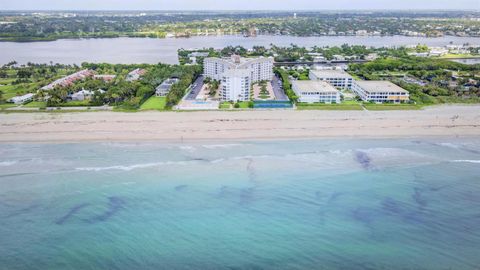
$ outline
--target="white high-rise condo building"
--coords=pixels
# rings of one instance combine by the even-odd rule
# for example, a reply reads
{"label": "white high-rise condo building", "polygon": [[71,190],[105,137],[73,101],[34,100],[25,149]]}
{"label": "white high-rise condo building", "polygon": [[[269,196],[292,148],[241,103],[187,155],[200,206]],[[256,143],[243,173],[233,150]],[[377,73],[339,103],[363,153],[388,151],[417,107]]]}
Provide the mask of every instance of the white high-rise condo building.
{"label": "white high-rise condo building", "polygon": [[353,79],[353,77],[343,70],[311,70],[309,73],[309,78],[312,80],[318,80],[325,81],[329,83],[333,86],[337,88],[344,89],[352,89]]}
{"label": "white high-rise condo building", "polygon": [[250,94],[250,89],[251,81],[250,74],[249,70],[245,69],[230,69],[222,74],[220,96],[222,100],[243,101],[249,100]]}
{"label": "white high-rise condo building", "polygon": [[[273,77],[273,58],[243,58],[237,55],[234,55],[230,58],[204,58],[204,77],[216,80],[221,81],[221,97],[223,100],[242,101],[249,100],[250,94],[250,85],[253,83],[266,80],[270,81]],[[248,83],[247,87],[244,83]]]}

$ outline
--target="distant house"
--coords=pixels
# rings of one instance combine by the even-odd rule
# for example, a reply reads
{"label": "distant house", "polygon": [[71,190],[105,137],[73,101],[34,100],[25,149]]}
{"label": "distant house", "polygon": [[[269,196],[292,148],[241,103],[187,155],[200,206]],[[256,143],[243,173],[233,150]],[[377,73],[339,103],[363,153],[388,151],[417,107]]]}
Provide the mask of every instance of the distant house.
{"label": "distant house", "polygon": [[180,80],[177,78],[171,78],[164,81],[156,88],[155,93],[156,96],[166,96],[169,92],[173,84],[177,83]]}
{"label": "distant house", "polygon": [[128,82],[139,80],[141,76],[143,76],[146,72],[146,70],[138,68],[128,73],[128,75],[126,77],[126,81],[130,81]]}
{"label": "distant house", "polygon": [[188,57],[207,57],[209,56],[209,52],[193,52],[189,54],[188,53]]}
{"label": "distant house", "polygon": [[427,52],[410,52],[407,54],[411,56],[422,57],[428,57],[429,55],[429,53]]}
{"label": "distant house", "polygon": [[445,55],[449,53],[448,49],[437,47],[435,47],[430,49],[429,56],[439,57]]}
{"label": "distant house", "polygon": [[85,79],[85,78],[93,76],[93,71],[86,69],[85,69],[59,79],[41,88],[41,90],[50,90],[58,86],[59,87],[66,87],[72,85],[75,81]]}
{"label": "distant house", "polygon": [[33,100],[34,94],[31,93],[20,96],[17,96],[10,99],[9,101],[19,105]]}
{"label": "distant house", "polygon": [[[72,102],[73,101],[81,101],[91,99],[95,92],[96,91],[87,90],[83,89],[71,95]],[[101,93],[105,93],[105,91],[101,89],[97,90],[97,91]]]}
{"label": "distant house", "polygon": [[114,80],[116,77],[116,75],[94,75],[93,78],[98,80],[102,80],[106,82],[110,82]]}
{"label": "distant house", "polygon": [[372,61],[378,58],[378,54],[376,53],[371,53],[365,56],[365,60]]}

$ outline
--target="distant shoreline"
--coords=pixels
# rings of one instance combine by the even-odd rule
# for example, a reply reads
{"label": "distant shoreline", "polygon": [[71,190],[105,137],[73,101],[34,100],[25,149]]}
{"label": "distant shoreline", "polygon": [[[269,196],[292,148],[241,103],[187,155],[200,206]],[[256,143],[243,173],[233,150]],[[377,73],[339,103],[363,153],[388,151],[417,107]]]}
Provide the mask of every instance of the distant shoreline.
{"label": "distant shoreline", "polygon": [[[100,36],[70,36],[48,37],[0,37],[0,42],[25,43],[46,42],[50,42],[64,40],[111,39],[126,38],[153,39],[157,39],[161,40],[166,39],[177,39],[181,40],[186,39],[200,37],[239,37],[247,39],[250,38],[256,38],[257,36],[253,37],[246,36],[238,34],[206,35],[193,35],[186,37],[158,37],[138,36],[134,36],[123,33],[119,33],[114,36],[110,35]],[[399,37],[412,38],[431,39],[452,38],[480,38],[480,36],[457,36],[453,35],[433,36],[419,36],[397,35],[307,35],[303,36],[297,35],[284,35],[286,34],[276,35],[259,35],[257,37],[280,36],[302,38],[338,38],[342,37],[349,38],[370,38],[374,37],[379,38]]]}
{"label": "distant shoreline", "polygon": [[0,114],[0,142],[6,143],[25,142],[65,143],[76,142],[150,142],[154,141],[172,143],[203,141],[288,140],[334,138],[411,138],[434,137],[480,137],[480,105],[461,106],[457,105],[442,105],[414,111],[301,111],[279,110],[234,112],[224,111],[206,111],[193,113],[167,112],[158,113],[154,112],[125,113],[111,112],[63,113],[22,113]]}

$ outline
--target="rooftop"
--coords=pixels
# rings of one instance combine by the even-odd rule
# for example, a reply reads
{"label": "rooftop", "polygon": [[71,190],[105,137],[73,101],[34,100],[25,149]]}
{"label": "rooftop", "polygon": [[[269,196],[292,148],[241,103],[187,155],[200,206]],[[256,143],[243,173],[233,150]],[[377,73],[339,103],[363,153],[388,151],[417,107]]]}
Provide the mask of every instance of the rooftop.
{"label": "rooftop", "polygon": [[339,69],[335,69],[337,70],[310,70],[311,73],[317,77],[324,78],[352,78],[352,76],[343,70]]}
{"label": "rooftop", "polygon": [[246,69],[242,69],[232,68],[234,69],[229,69],[224,72],[223,75],[223,76],[234,77],[242,77],[248,76],[250,75],[250,71]]}
{"label": "rooftop", "polygon": [[295,80],[297,81],[292,81],[292,86],[294,90],[297,90],[303,92],[338,92],[338,90],[328,83],[324,81],[310,80]]}
{"label": "rooftop", "polygon": [[400,93],[408,93],[408,91],[396,85],[389,81],[356,81],[357,84],[366,91],[370,93],[379,92]]}
{"label": "rooftop", "polygon": [[204,61],[207,60],[221,60],[230,64],[235,65],[241,65],[252,62],[259,61],[269,61],[273,62],[274,61],[272,57],[263,57],[249,58],[241,57],[237,55],[233,55],[230,57],[226,57],[222,58],[212,57],[205,58]]}

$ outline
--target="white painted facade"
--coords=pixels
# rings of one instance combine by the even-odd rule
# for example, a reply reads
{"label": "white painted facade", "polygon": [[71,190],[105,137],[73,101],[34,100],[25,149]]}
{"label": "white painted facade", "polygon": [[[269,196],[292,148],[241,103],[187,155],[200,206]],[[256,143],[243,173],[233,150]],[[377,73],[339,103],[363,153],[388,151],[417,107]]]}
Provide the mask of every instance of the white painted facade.
{"label": "white painted facade", "polygon": [[398,103],[405,102],[409,100],[409,92],[406,90],[388,81],[356,81],[353,85],[352,90],[364,101],[368,102],[372,101],[376,103],[382,103],[387,102]]}
{"label": "white painted facade", "polygon": [[204,58],[204,77],[216,80],[221,81],[221,94],[220,96],[222,100],[243,101],[249,100],[250,96],[250,87],[252,83],[266,80],[270,81],[273,77],[273,58],[242,58],[237,55],[235,55],[230,58]]}
{"label": "white painted facade", "polygon": [[25,95],[12,97],[10,100],[10,102],[12,102],[18,105],[23,104],[25,103],[33,100],[34,94],[30,93],[26,94]]}
{"label": "white painted facade", "polygon": [[316,80],[325,81],[329,83],[333,86],[340,89],[352,89],[353,81],[353,77],[343,70],[337,69],[333,70],[310,70],[309,75],[310,80]]}
{"label": "white painted facade", "polygon": [[307,80],[303,81],[297,80],[292,82],[292,89],[296,94],[299,98],[298,102],[313,103],[341,103],[340,92],[331,85],[325,81],[311,80]]}
{"label": "white painted facade", "polygon": [[250,99],[250,93],[251,79],[249,70],[243,69],[232,69],[223,73],[221,83],[221,89],[220,96],[222,100],[231,101],[246,101]]}

